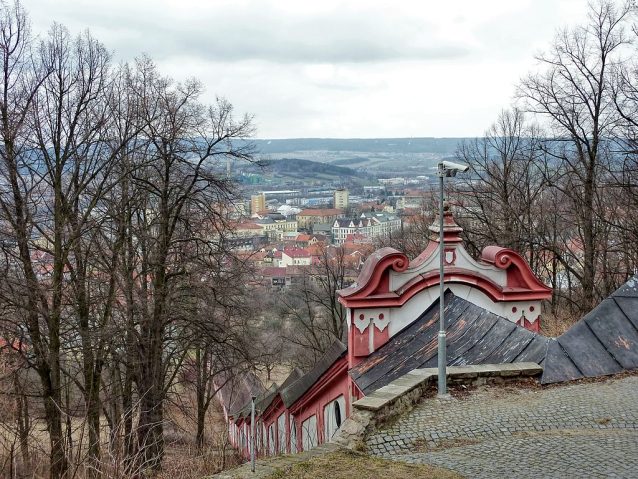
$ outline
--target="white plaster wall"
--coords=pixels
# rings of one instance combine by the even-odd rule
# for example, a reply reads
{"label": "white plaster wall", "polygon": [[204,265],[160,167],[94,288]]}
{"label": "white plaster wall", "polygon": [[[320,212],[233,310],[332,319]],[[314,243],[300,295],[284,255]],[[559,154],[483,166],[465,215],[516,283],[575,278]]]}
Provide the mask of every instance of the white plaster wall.
{"label": "white plaster wall", "polygon": [[[325,442],[327,442],[331,439],[345,419],[346,410],[345,399],[343,395],[330,402],[324,407],[325,437]],[[341,424],[337,424],[336,419],[335,405],[338,404],[340,411]]]}
{"label": "white plaster wall", "polygon": [[314,415],[309,417],[309,418],[302,422],[302,442],[304,451],[310,450],[318,445],[317,422],[316,415]]}
{"label": "white plaster wall", "polygon": [[[475,271],[489,278],[496,283],[502,286],[506,286],[506,271],[495,266],[476,262],[465,249],[462,245],[451,245],[445,245],[446,248],[456,247],[456,261],[454,267]],[[438,271],[440,266],[439,259],[439,245],[435,251],[424,263],[415,268],[409,268],[401,274],[394,271],[390,271],[390,290],[395,291],[418,275],[428,273],[435,270]]]}
{"label": "white plaster wall", "polygon": [[[360,308],[355,310],[355,314],[353,321],[354,325],[362,334],[371,322],[381,331],[384,331],[390,320],[390,308]],[[364,319],[360,319],[362,315]]]}
{"label": "white plaster wall", "polygon": [[291,449],[290,453],[296,453],[298,450],[297,443],[298,439],[296,423],[295,424],[294,416],[290,415],[289,418],[289,423],[291,440],[290,441]]}
{"label": "white plaster wall", "polygon": [[275,427],[274,423],[273,423],[269,425],[268,432],[268,452],[271,456],[275,455],[276,450],[275,449]]}
{"label": "white plaster wall", "polygon": [[286,422],[285,411],[277,418],[277,425],[278,447],[278,453],[282,454],[286,453]]}
{"label": "white plaster wall", "polygon": [[242,437],[242,449],[246,449],[248,444],[247,441],[247,434],[248,436],[247,429],[247,424],[245,423],[243,424]]}

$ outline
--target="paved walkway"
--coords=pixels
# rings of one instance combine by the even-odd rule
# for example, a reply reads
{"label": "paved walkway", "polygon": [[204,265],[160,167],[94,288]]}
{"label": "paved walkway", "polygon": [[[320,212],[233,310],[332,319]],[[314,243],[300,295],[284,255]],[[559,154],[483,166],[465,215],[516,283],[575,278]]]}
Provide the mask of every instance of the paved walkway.
{"label": "paved walkway", "polygon": [[455,470],[471,478],[638,478],[638,376],[631,376],[590,384],[581,384],[538,390],[490,388],[482,391],[472,392],[466,399],[428,400],[387,428],[368,439],[367,444],[370,452],[375,455],[412,463],[425,463]]}

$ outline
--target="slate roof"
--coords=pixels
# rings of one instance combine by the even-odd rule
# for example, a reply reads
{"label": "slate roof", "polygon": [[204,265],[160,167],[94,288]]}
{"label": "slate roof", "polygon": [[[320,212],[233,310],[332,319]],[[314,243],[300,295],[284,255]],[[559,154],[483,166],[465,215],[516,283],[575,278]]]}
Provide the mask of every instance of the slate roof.
{"label": "slate roof", "polygon": [[310,372],[299,379],[286,388],[282,388],[280,392],[283,402],[286,408],[290,407],[293,404],[315,384],[320,377],[327,372],[334,363],[346,353],[347,347],[337,339],[320,359]]}
{"label": "slate roof", "polygon": [[[625,370],[638,368],[638,274],[611,295],[562,335],[554,339],[532,332],[457,296],[448,290],[445,295],[445,324],[447,335],[447,365],[460,366],[471,364],[494,364],[533,361],[545,368],[540,380],[544,384],[609,375]],[[420,317],[396,335],[391,340],[349,371],[357,386],[367,395],[414,369],[437,366],[439,305],[437,299]]]}
{"label": "slate roof", "polygon": [[[274,381],[268,389],[255,397],[255,406],[256,414],[261,414],[272,402],[276,396],[278,389],[278,385]],[[233,414],[236,420],[243,417],[249,417],[251,414],[251,398],[249,398],[247,403],[239,410]]]}
{"label": "slate roof", "polygon": [[545,369],[542,379],[543,384],[587,377],[594,377],[612,374],[625,370],[638,368],[638,275],[631,279],[555,340],[548,351],[547,362],[551,361],[551,367]]}
{"label": "slate roof", "polygon": [[226,406],[228,413],[232,415],[243,408],[246,404],[250,402],[252,395],[258,395],[264,393],[264,388],[259,379],[254,374],[250,372],[235,376],[228,372],[219,373],[219,381],[223,384],[219,392],[223,402]]}
{"label": "slate roof", "polygon": [[[518,362],[531,361],[539,363],[543,360],[549,339],[534,333],[510,321],[455,295],[449,289],[445,295],[445,323],[447,335],[447,345],[448,365],[459,366],[470,364]],[[439,304],[437,299],[420,317],[397,334],[388,342],[348,372],[361,390],[367,395],[384,386],[414,369],[430,367],[436,367],[438,359]]]}
{"label": "slate roof", "polygon": [[303,371],[299,368],[295,367],[288,377],[286,379],[281,385],[281,389],[285,388],[293,383],[299,379],[304,375]]}
{"label": "slate roof", "polygon": [[[276,383],[272,383],[269,389],[257,396],[255,400],[255,405],[256,413],[260,414],[271,405],[279,391],[291,384],[303,376],[303,371],[296,366],[280,387]],[[251,405],[249,401],[240,411],[236,413],[236,418],[245,417],[249,417],[251,413]]]}

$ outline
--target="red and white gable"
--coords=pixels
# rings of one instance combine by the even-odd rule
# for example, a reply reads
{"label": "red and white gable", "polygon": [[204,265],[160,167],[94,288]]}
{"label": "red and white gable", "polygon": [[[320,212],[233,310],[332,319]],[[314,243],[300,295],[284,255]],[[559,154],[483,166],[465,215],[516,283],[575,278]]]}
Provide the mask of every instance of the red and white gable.
{"label": "red and white gable", "polygon": [[[367,259],[357,280],[351,287],[339,291],[339,300],[348,310],[350,368],[359,362],[420,316],[439,296],[439,277],[440,248],[438,219],[430,229],[433,233],[425,251],[411,262],[404,254],[392,248],[384,248],[375,252]],[[525,259],[515,251],[491,245],[485,248],[479,261],[474,260],[465,249],[459,234],[463,231],[455,222],[451,212],[445,211],[444,216],[444,286],[458,296],[534,331],[538,331],[542,300],[551,298],[551,289],[546,286],[534,275]]]}

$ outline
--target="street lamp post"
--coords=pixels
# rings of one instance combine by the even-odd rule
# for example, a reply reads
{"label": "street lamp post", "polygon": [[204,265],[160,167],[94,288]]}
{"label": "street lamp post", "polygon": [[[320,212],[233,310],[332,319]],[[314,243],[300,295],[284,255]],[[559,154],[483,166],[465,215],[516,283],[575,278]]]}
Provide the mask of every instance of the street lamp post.
{"label": "street lamp post", "polygon": [[254,473],[255,471],[255,396],[252,396],[251,405],[251,472]]}
{"label": "street lamp post", "polygon": [[451,162],[443,161],[438,164],[437,176],[440,178],[439,211],[439,229],[440,283],[439,304],[440,308],[438,344],[438,397],[445,397],[447,393],[446,368],[447,359],[446,348],[446,337],[444,317],[444,234],[444,177],[454,177],[459,172],[466,172],[469,167]]}

